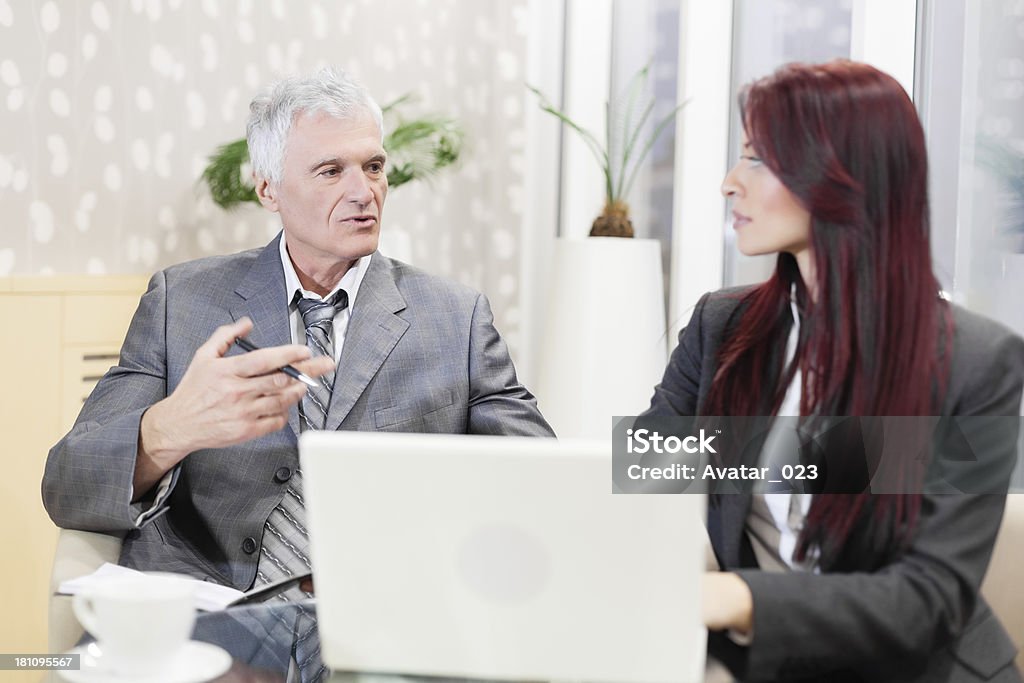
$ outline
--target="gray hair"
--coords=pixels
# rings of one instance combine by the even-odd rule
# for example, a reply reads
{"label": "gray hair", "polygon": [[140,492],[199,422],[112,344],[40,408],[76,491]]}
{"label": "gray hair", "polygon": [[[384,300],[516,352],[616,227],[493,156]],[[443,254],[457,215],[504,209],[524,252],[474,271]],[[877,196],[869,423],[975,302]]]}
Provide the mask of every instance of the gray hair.
{"label": "gray hair", "polygon": [[247,124],[247,138],[250,160],[254,173],[273,182],[281,181],[287,139],[294,121],[299,114],[322,112],[340,119],[351,119],[363,114],[370,114],[377,124],[383,141],[383,120],[381,108],[362,85],[341,69],[326,67],[309,76],[295,76],[284,78],[253,99]]}

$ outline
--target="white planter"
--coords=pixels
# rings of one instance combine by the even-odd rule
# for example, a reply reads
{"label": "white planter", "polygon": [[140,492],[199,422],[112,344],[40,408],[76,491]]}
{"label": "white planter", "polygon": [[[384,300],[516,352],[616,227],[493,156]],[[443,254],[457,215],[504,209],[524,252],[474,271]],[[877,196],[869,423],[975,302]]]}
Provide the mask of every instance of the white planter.
{"label": "white planter", "polygon": [[540,357],[537,395],[540,409],[560,437],[609,437],[613,415],[634,415],[647,408],[655,384],[660,380],[667,360],[667,344],[660,245],[659,241],[608,237],[556,240],[548,291],[549,302]]}

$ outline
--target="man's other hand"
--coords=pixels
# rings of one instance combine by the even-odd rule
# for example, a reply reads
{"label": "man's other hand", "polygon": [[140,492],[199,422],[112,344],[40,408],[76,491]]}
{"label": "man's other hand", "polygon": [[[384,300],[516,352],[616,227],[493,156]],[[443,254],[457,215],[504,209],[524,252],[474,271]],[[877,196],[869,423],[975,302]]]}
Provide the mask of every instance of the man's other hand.
{"label": "man's other hand", "polygon": [[134,483],[136,497],[141,496],[188,454],[201,449],[224,447],[244,442],[281,429],[288,423],[289,410],[306,395],[306,385],[278,371],[289,364],[311,377],[320,377],[334,368],[333,359],[323,356],[312,358],[308,347],[298,345],[286,345],[225,357],[236,338],[247,335],[254,326],[249,318],[242,318],[233,324],[221,326],[196,352],[181,381],[172,394],[146,411],[141,422]]}

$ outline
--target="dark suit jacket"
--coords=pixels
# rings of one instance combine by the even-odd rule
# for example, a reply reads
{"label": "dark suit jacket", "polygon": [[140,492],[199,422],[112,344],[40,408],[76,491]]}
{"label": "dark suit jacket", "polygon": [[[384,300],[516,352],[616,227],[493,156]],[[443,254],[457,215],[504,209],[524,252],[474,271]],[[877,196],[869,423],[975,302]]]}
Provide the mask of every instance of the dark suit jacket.
{"label": "dark suit jacket", "polygon": [[[60,527],[126,534],[120,563],[134,568],[181,572],[244,589],[253,584],[264,525],[287,488],[279,473],[297,468],[298,414],[293,407],[288,428],[237,446],[192,452],[175,471],[165,513],[137,529],[134,520],[147,504],[129,504],[141,416],[147,408],[176,389],[196,350],[219,326],[248,315],[256,324],[249,338],[261,348],[291,343],[287,303],[277,238],[265,248],[177,265],[156,274],[140,303],[122,347],[119,363],[101,380],[85,404],[72,430],[49,453],[42,486],[44,506]],[[374,253],[352,308],[326,429],[553,436],[532,395],[518,382],[507,348],[495,329],[487,301],[481,294]]]}
{"label": "dark suit jacket", "polygon": [[[1021,681],[1012,661],[1016,649],[979,593],[1006,502],[1003,495],[946,494],[925,496],[919,528],[909,549],[877,570],[812,574],[796,572],[782,574],[759,571],[751,553],[744,552],[744,527],[750,504],[749,495],[726,495],[708,509],[708,531],[723,571],[735,571],[748,583],[753,596],[753,643],[741,648],[723,634],[709,633],[709,651],[742,680],[919,681],[926,682]],[[953,305],[954,332],[952,366],[942,415],[1018,415],[1024,378],[1024,341],[1000,325]],[[717,368],[718,351],[739,311],[743,287],[705,295],[696,306],[645,416],[699,415]],[[1004,444],[998,452],[985,453],[986,465],[1006,481],[1017,455],[1013,444]]]}

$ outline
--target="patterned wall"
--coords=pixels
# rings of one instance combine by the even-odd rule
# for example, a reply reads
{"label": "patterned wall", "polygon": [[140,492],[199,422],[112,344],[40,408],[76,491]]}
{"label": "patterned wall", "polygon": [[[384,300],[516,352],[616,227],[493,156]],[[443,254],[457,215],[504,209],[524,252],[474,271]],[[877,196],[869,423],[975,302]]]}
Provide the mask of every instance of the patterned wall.
{"label": "patterned wall", "polygon": [[382,104],[410,91],[419,95],[418,110],[443,112],[460,119],[467,131],[469,149],[460,168],[428,185],[420,183],[399,188],[387,201],[383,226],[393,245],[410,244],[413,263],[483,289],[492,299],[500,328],[514,345],[518,323],[518,240],[523,190],[526,0],[483,2],[476,0],[306,0],[0,0],[0,202],[5,220],[0,236],[0,274],[147,273],[175,262],[262,245],[280,228],[276,216],[254,206],[227,213],[214,206],[196,181],[208,155],[218,144],[241,136],[251,95],[279,76],[333,62],[358,76]]}

